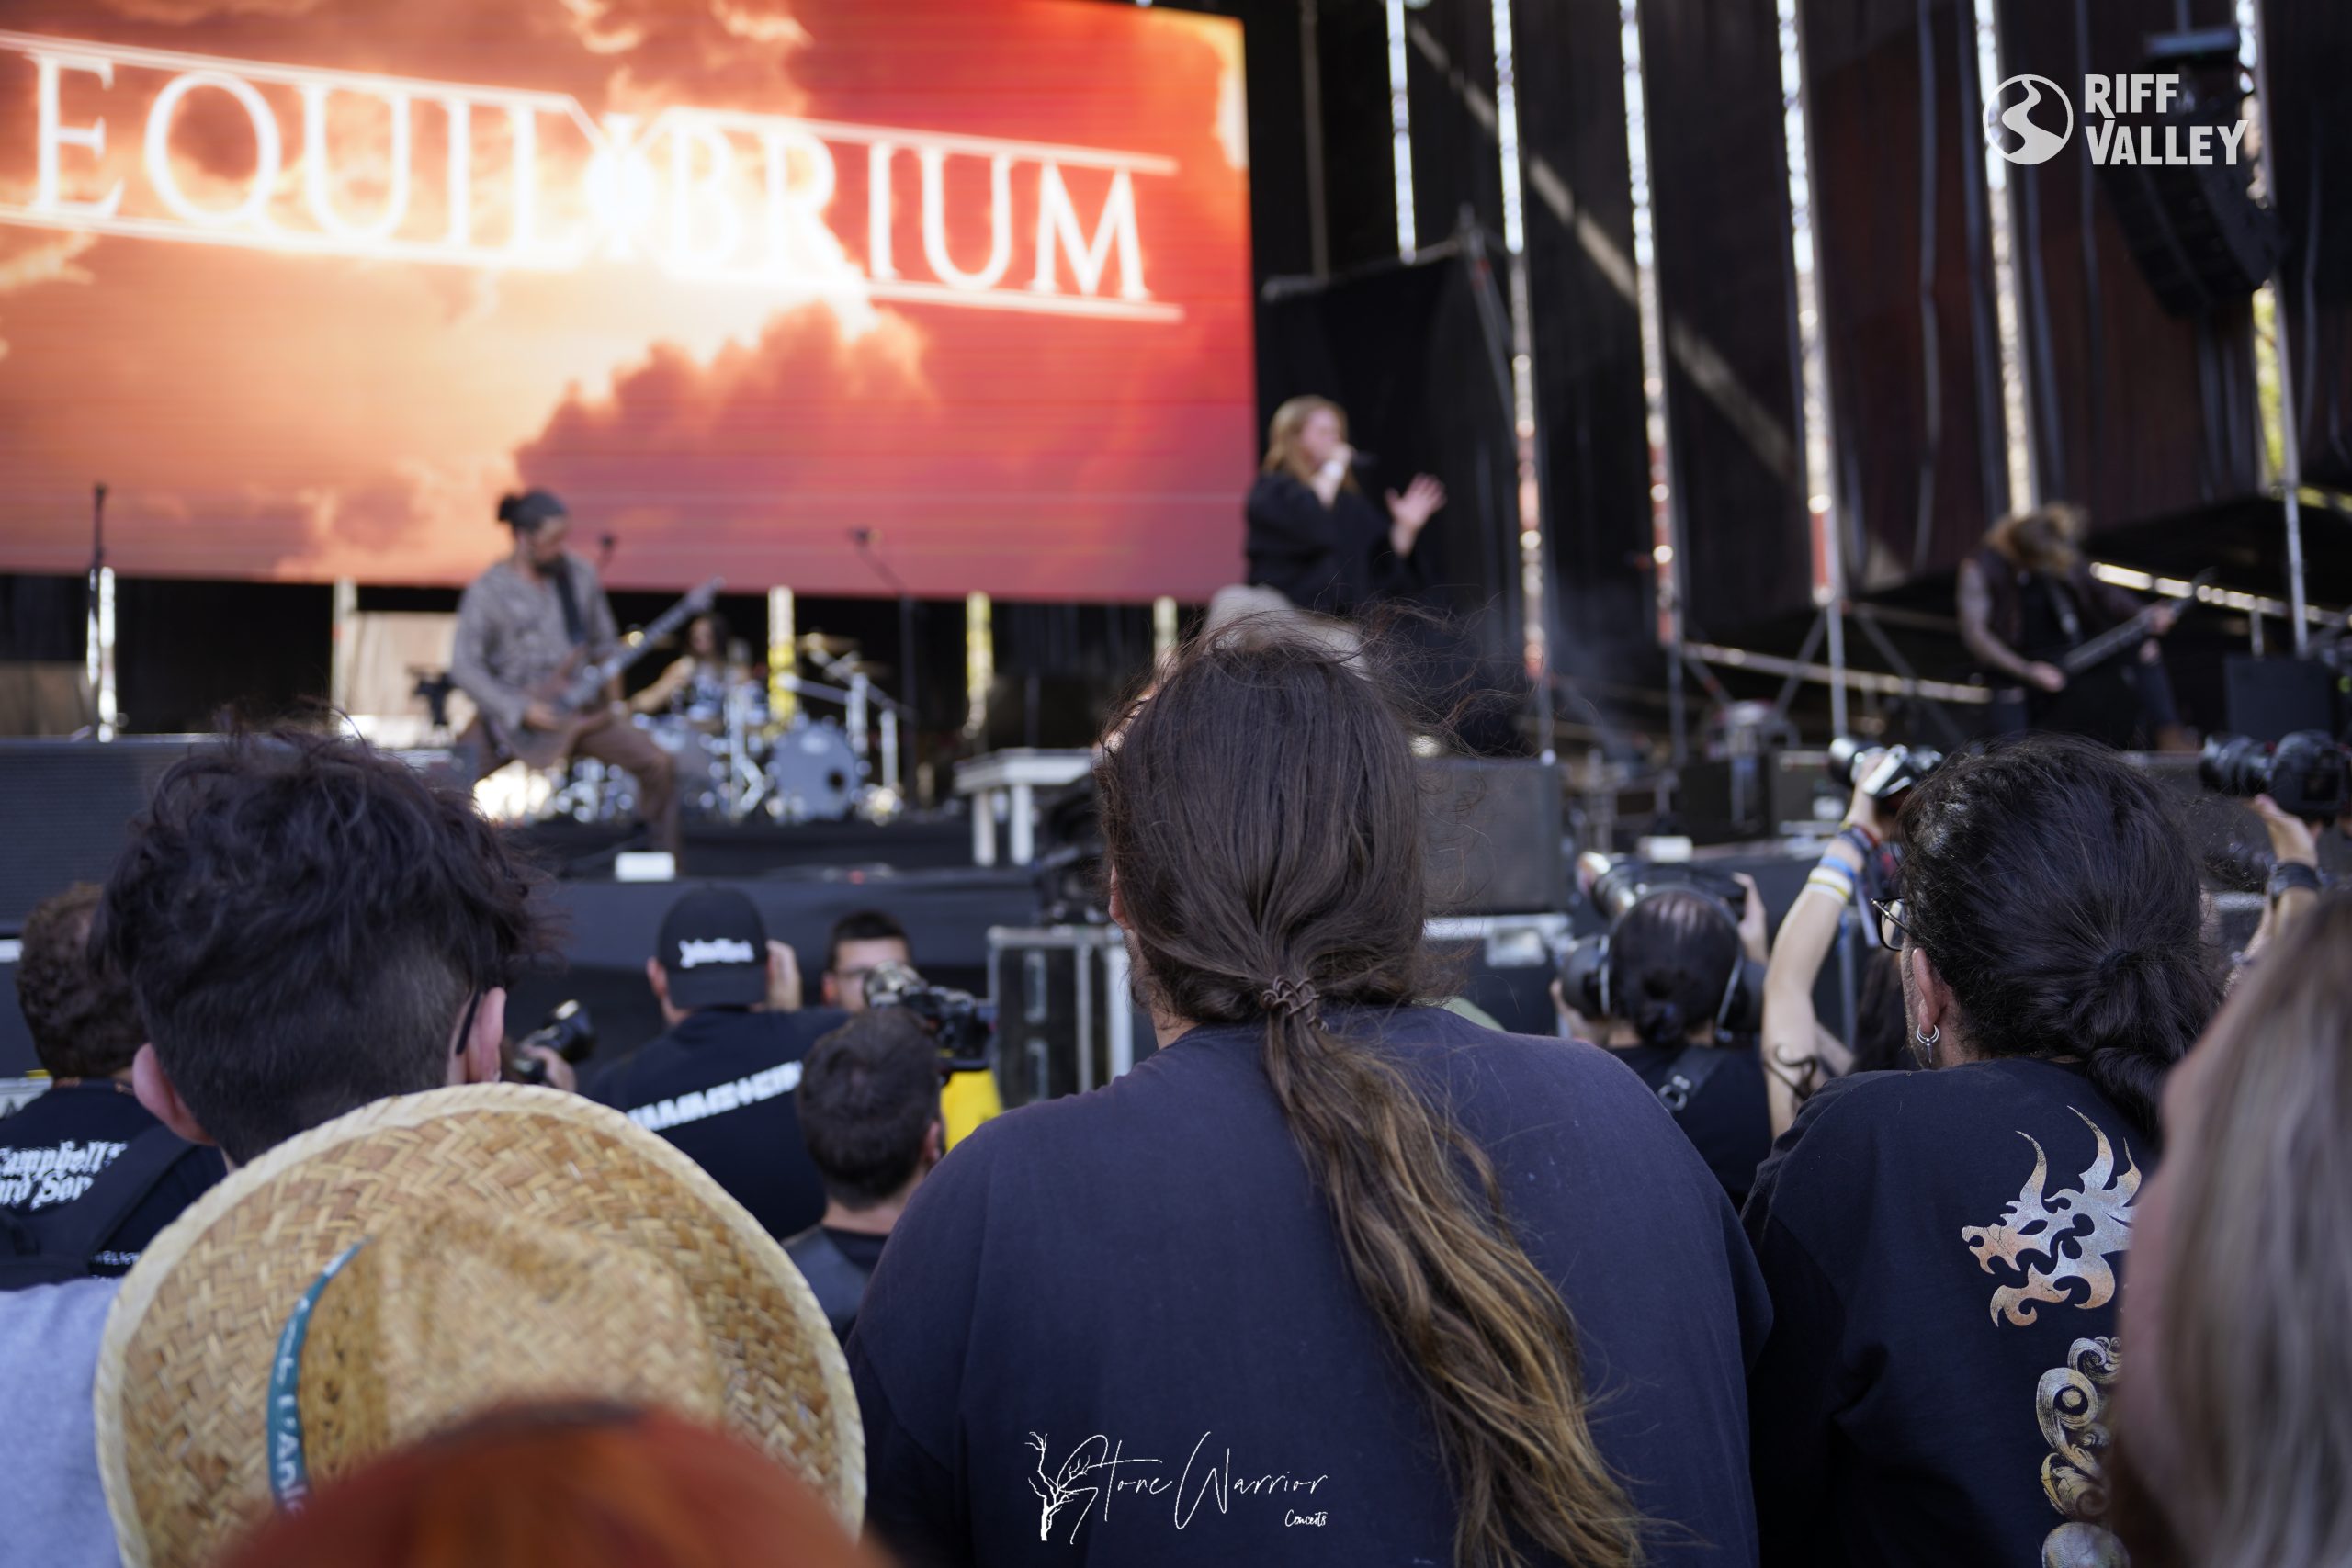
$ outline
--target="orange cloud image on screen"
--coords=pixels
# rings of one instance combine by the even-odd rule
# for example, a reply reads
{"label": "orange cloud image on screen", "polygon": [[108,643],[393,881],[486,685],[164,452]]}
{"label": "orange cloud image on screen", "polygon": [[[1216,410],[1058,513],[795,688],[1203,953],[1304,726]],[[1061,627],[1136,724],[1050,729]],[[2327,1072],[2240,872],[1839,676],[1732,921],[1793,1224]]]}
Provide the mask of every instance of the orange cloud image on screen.
{"label": "orange cloud image on screen", "polygon": [[564,495],[586,536],[614,535],[613,581],[650,588],[724,573],[738,586],[869,593],[881,586],[850,536],[872,528],[879,558],[919,593],[1080,598],[1203,597],[1239,571],[1238,500],[1253,457],[1247,186],[1238,25],[1219,18],[1053,0],[11,0],[0,20],[0,570],[70,572],[87,563],[91,482],[108,483],[108,559],[128,574],[458,583],[503,547],[492,513],[501,491],[542,484]]}

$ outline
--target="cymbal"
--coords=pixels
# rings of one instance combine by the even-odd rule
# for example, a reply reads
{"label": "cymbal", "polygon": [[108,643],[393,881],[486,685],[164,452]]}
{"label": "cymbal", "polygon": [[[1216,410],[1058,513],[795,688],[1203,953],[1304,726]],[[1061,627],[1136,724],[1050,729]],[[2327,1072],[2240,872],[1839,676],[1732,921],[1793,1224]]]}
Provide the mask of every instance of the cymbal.
{"label": "cymbal", "polygon": [[831,658],[854,653],[859,645],[856,639],[811,631],[797,637],[796,646],[803,653]]}

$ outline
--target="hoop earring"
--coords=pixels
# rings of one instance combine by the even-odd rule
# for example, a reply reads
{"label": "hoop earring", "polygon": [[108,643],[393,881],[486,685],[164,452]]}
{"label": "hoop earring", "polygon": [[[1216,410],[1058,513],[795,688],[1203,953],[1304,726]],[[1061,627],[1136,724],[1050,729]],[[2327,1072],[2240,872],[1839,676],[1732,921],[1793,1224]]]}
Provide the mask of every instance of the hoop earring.
{"label": "hoop earring", "polygon": [[1937,1025],[1923,1032],[1915,1031],[1915,1040],[1919,1046],[1931,1052],[1939,1042],[1940,1036],[1940,1027]]}

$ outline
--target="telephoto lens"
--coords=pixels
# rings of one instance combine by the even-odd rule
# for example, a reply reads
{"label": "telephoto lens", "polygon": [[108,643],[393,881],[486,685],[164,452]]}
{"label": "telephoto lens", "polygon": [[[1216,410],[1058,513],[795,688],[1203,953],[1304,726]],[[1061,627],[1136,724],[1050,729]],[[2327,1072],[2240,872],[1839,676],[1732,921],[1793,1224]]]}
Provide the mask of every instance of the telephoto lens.
{"label": "telephoto lens", "polygon": [[2267,794],[2282,810],[2309,821],[2331,821],[2352,808],[2352,750],[2320,730],[2292,731],[2274,744],[2245,736],[2211,736],[2200,755],[2199,774],[2204,786],[2217,794],[2242,799]]}

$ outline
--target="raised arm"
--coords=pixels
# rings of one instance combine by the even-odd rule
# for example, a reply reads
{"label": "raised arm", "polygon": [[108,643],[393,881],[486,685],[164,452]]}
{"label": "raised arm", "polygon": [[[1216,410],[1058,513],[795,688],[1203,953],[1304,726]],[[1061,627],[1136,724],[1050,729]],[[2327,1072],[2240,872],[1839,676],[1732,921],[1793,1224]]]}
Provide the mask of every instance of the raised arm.
{"label": "raised arm", "polygon": [[1854,889],[1865,863],[1861,841],[1875,842],[1881,829],[1875,802],[1858,787],[1845,827],[1829,846],[1781,923],[1767,968],[1760,1043],[1767,1072],[1766,1087],[1773,1134],[1776,1138],[1793,1122],[1798,1107],[1824,1073],[1839,1077],[1851,1067],[1851,1054],[1819,1024],[1812,996],[1821,969],[1836,942],[1842,915],[1852,905]]}
{"label": "raised arm", "polygon": [[628,705],[634,713],[655,714],[664,711],[691,678],[695,669],[695,661],[692,655],[685,655],[673,661],[655,681],[628,699]]}

